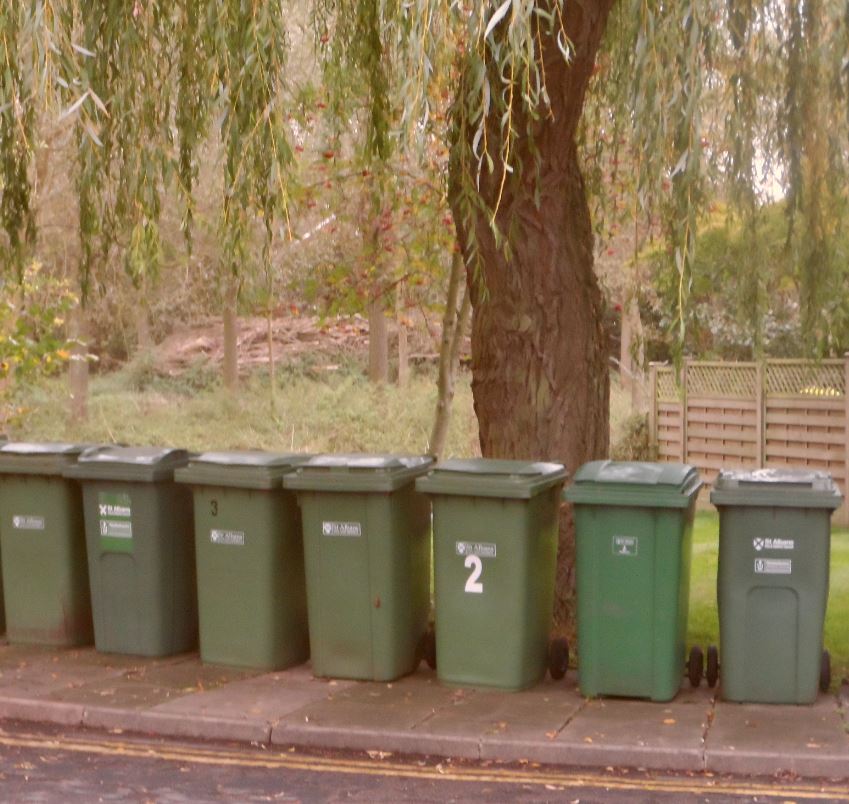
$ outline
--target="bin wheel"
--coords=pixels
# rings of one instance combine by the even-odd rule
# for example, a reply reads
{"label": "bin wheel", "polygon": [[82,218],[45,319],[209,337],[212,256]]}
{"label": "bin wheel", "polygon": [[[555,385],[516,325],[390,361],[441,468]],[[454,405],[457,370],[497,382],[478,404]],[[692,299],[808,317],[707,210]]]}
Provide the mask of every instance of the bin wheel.
{"label": "bin wheel", "polygon": [[549,647],[548,665],[550,675],[553,680],[560,680],[565,676],[569,663],[569,647],[568,642],[564,637],[551,640]]}
{"label": "bin wheel", "polygon": [[714,644],[707,648],[706,663],[706,678],[709,689],[716,686],[719,674],[719,660],[718,649]]}
{"label": "bin wheel", "polygon": [[700,647],[694,645],[690,650],[687,665],[687,673],[690,683],[693,688],[697,688],[700,684],[703,676],[704,660],[703,653]]}
{"label": "bin wheel", "polygon": [[829,690],[831,683],[831,662],[829,650],[824,650],[822,654],[820,673],[819,687],[822,692],[826,692]]}
{"label": "bin wheel", "polygon": [[436,652],[435,631],[433,626],[430,625],[422,638],[422,651],[424,659],[430,669],[435,670],[437,665]]}

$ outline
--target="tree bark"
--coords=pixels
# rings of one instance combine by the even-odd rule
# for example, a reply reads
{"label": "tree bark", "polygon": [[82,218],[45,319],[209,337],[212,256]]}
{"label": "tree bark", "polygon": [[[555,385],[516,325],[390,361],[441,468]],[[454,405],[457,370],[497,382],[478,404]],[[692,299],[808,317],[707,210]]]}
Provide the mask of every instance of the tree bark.
{"label": "tree bark", "polygon": [[71,357],[68,368],[69,395],[70,399],[69,416],[72,423],[81,423],[87,419],[87,408],[89,379],[88,344],[88,330],[84,307],[81,302],[70,314],[68,336],[72,342]]}
{"label": "tree bark", "polygon": [[[572,474],[584,461],[605,456],[608,450],[609,384],[602,298],[593,269],[593,234],[575,137],[594,60],[613,0],[591,3],[566,3],[563,10],[566,33],[576,52],[566,65],[553,38],[544,39],[543,60],[552,113],[540,115],[534,134],[535,155],[526,141],[518,143],[517,157],[526,167],[516,184],[508,183],[499,206],[499,228],[511,234],[509,256],[495,243],[486,214],[476,216],[474,227],[481,260],[481,282],[469,277],[472,308],[472,386],[483,456],[499,458],[548,459],[563,463]],[[561,631],[573,628],[574,540],[570,509],[562,509],[554,622]],[[492,210],[499,196],[501,180],[499,169],[481,176],[481,193]],[[461,245],[468,244],[459,205],[454,208]],[[489,128],[490,138],[499,136],[497,120]]]}
{"label": "tree bark", "polygon": [[[466,272],[461,253],[457,252],[453,255],[444,316],[438,369],[436,410],[429,445],[429,452],[438,459],[442,457],[447,437],[455,388],[454,381],[462,337],[467,325],[471,307],[469,294],[466,290]],[[458,311],[458,300],[462,292],[463,300]]]}
{"label": "tree bark", "polygon": [[397,339],[397,385],[404,388],[409,382],[409,345],[407,328],[404,319],[405,284],[402,280],[396,288],[396,317]]}
{"label": "tree bark", "polygon": [[238,387],[238,310],[237,306],[238,288],[235,280],[230,278],[225,291],[223,314],[223,384],[226,389],[232,391]]}
{"label": "tree bark", "polygon": [[383,305],[383,296],[379,294],[370,300],[368,309],[369,331],[369,380],[374,383],[385,383],[388,378],[388,335],[386,317]]}

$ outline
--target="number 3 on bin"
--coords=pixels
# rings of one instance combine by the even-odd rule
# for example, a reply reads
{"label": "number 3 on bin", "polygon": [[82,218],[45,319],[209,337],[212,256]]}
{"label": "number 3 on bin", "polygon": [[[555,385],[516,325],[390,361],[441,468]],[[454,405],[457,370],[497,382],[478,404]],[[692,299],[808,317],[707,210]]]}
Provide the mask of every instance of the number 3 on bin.
{"label": "number 3 on bin", "polygon": [[482,562],[479,556],[473,554],[467,556],[464,563],[465,567],[472,570],[465,584],[465,592],[470,593],[483,593],[483,584],[479,581],[482,571]]}

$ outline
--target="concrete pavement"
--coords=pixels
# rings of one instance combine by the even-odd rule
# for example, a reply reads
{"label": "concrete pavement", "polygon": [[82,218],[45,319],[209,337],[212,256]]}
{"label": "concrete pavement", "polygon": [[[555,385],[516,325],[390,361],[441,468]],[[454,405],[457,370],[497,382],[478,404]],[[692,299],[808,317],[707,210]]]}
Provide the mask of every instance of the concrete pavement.
{"label": "concrete pavement", "polygon": [[676,700],[667,704],[615,699],[586,700],[578,694],[574,672],[558,683],[549,680],[529,690],[517,693],[444,687],[424,665],[413,675],[389,684],[314,679],[308,665],[271,673],[203,665],[194,653],[159,660],[99,654],[92,648],[56,649],[0,644],[0,718],[152,734],[164,737],[235,741],[247,743],[363,750],[377,755],[402,753],[603,768],[611,766],[662,770],[724,772],[755,775],[794,774],[803,777],[849,780],[849,688],[838,695],[822,695],[812,707],[745,705],[722,702],[706,687],[691,691],[686,683]]}

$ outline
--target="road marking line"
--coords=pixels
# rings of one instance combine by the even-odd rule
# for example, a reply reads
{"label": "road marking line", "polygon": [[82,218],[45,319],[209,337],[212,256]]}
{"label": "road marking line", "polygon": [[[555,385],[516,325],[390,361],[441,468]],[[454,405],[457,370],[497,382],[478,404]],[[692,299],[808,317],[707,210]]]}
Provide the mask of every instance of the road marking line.
{"label": "road marking line", "polygon": [[762,783],[728,782],[714,778],[679,780],[672,778],[653,779],[612,777],[601,774],[529,769],[525,771],[508,768],[445,767],[442,763],[425,767],[406,761],[393,762],[304,756],[290,753],[228,750],[227,749],[154,745],[138,742],[78,738],[68,739],[29,734],[14,736],[0,733],[0,746],[32,748],[187,763],[195,764],[293,770],[466,782],[557,786],[563,788],[595,787],[623,791],[652,791],[662,793],[704,793],[779,798],[814,799],[827,797],[830,801],[849,802],[849,791],[844,787],[810,784],[783,784],[778,788]]}

